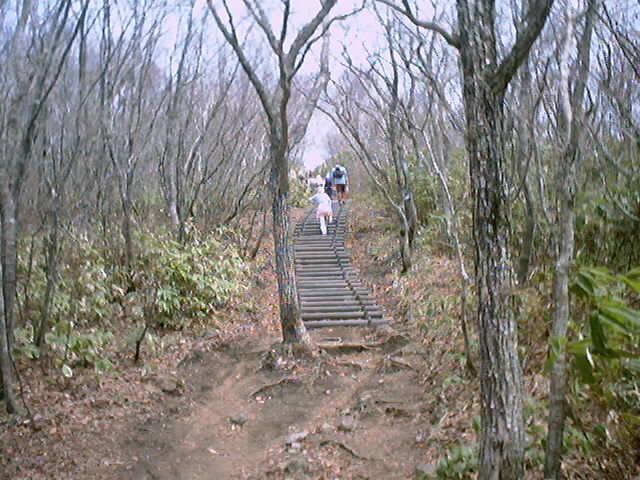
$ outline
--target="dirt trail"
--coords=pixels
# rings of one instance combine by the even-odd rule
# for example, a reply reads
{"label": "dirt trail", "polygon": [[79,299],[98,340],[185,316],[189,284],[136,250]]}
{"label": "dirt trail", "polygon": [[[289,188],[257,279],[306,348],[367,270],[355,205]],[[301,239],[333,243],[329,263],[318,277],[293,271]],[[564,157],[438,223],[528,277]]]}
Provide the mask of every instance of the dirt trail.
{"label": "dirt trail", "polygon": [[[422,255],[413,274],[399,280],[393,270],[398,261],[382,226],[371,222],[381,216],[365,209],[354,210],[353,263],[392,323],[390,328],[373,330],[362,328],[324,329],[311,332],[317,342],[326,344],[325,352],[314,358],[295,359],[271,347],[278,342],[276,285],[272,262],[266,254],[240,303],[226,312],[221,327],[199,332],[158,337],[163,346],[154,354],[149,348],[144,366],[132,363],[126,350],[113,352],[119,359],[118,368],[97,382],[91,369],[78,370],[72,379],[45,378],[35,362],[23,364],[27,398],[35,415],[10,428],[0,420],[0,480],[98,479],[271,480],[422,480],[421,472],[433,473],[440,460],[448,474],[457,475],[464,469],[474,469],[476,439],[475,419],[479,413],[479,384],[465,374],[462,338],[455,313],[460,288],[454,262],[442,255]],[[572,478],[615,478],[607,474],[582,475],[603,459],[578,457],[571,459]],[[545,378],[535,372],[525,378],[525,390],[543,402]],[[527,480],[542,479],[540,462],[528,468]]]}
{"label": "dirt trail", "polygon": [[332,480],[337,479],[414,480],[417,466],[430,472],[449,446],[458,441],[473,442],[472,417],[477,411],[476,385],[461,378],[461,339],[455,322],[430,319],[427,330],[424,322],[413,322],[405,305],[423,300],[420,292],[432,291],[441,299],[443,282],[454,284],[447,261],[434,260],[428,274],[420,280],[422,288],[411,287],[407,292],[395,279],[388,238],[372,229],[369,212],[359,212],[363,217],[352,245],[354,264],[391,321],[390,329],[347,328],[313,330],[314,340],[327,345],[321,354],[312,358],[296,359],[272,347],[278,343],[276,284],[270,257],[265,256],[241,303],[225,313],[230,323],[221,330],[213,329],[193,335],[168,334],[157,341],[164,345],[158,353],[146,352],[145,366],[132,364],[124,349],[116,370],[96,383],[91,370],[79,371],[69,381],[54,383],[41,378],[35,364],[26,368],[32,408],[38,415],[11,429],[0,430],[0,448],[6,455],[0,459],[0,479],[173,479]]}
{"label": "dirt trail", "polygon": [[[437,460],[450,441],[468,438],[469,434],[460,430],[460,425],[469,423],[472,402],[465,387],[454,381],[444,389],[439,388],[444,377],[459,368],[456,359],[437,338],[453,338],[450,324],[428,335],[421,334],[397,319],[389,328],[379,329],[357,328],[336,328],[311,331],[315,341],[329,345],[319,357],[297,360],[270,348],[279,338],[261,338],[260,332],[228,347],[200,356],[180,371],[191,393],[181,400],[183,407],[168,406],[165,413],[154,420],[131,429],[124,443],[123,465],[113,478],[138,479],[231,479],[318,479],[415,479],[417,468],[433,472]],[[354,245],[354,259],[366,282],[375,288],[389,283],[390,271],[372,260],[370,253],[377,243],[381,251],[389,250],[384,239],[365,232]],[[461,406],[455,414],[448,413],[448,402]],[[379,299],[390,300],[390,296],[379,291]],[[387,304],[388,319],[396,317]],[[431,349],[424,341],[434,342]]]}
{"label": "dirt trail", "polygon": [[318,340],[342,338],[343,343],[357,343],[370,346],[322,355],[318,358],[296,361],[269,349],[268,343],[213,353],[189,368],[188,376],[201,393],[196,398],[188,415],[172,420],[159,420],[150,425],[139,425],[125,443],[129,456],[116,478],[145,479],[241,479],[284,478],[299,479],[344,478],[374,478],[397,479],[414,478],[415,465],[422,462],[422,452],[414,446],[422,440],[424,425],[423,398],[424,390],[419,381],[418,367],[411,365],[419,360],[396,335],[385,340],[363,337],[371,333],[363,329],[350,331],[333,329],[313,333]]}

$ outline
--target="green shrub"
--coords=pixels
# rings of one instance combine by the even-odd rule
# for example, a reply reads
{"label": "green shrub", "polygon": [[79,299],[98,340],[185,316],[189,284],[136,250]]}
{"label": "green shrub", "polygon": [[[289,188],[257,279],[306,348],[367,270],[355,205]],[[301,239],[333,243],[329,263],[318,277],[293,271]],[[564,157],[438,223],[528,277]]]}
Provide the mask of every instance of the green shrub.
{"label": "green shrub", "polygon": [[[640,298],[640,268],[636,268],[624,275],[615,275],[605,268],[582,268],[577,274],[571,289],[578,299],[576,313],[570,325],[575,332],[578,340],[572,341],[552,339],[552,354],[565,346],[572,357],[572,372],[574,380],[571,384],[572,391],[569,400],[574,422],[580,431],[579,441],[583,436],[591,448],[589,435],[606,443],[611,436],[610,429],[616,431],[621,442],[640,441],[638,426],[640,422],[640,404],[637,393],[640,389],[640,312],[637,308]],[[586,416],[588,411],[593,418]],[[594,421],[599,417],[601,422]]]}
{"label": "green shrub", "polygon": [[[572,291],[582,302],[580,322],[576,322],[574,326],[579,331],[580,341],[569,344],[569,350],[573,355],[580,378],[587,383],[592,383],[595,374],[600,370],[606,374],[621,361],[623,366],[626,359],[634,360],[640,356],[638,345],[640,341],[640,312],[630,305],[640,294],[640,268],[636,268],[625,275],[615,275],[603,268],[583,268],[578,273],[571,287]],[[595,359],[599,359],[601,364],[597,365]]]}
{"label": "green shrub", "polygon": [[476,447],[471,446],[461,443],[457,443],[450,447],[444,457],[440,461],[436,473],[437,480],[470,480],[475,478],[478,471],[478,451]]}
{"label": "green shrub", "polygon": [[640,251],[637,247],[637,240],[640,236],[640,222],[636,220],[640,215],[640,182],[625,182],[621,179],[613,182],[608,186],[608,195],[603,195],[601,187],[586,189],[578,198],[576,216],[576,232],[577,258],[579,262],[583,264],[587,263],[605,265],[611,268],[622,270],[630,269],[632,265],[637,265],[640,260]]}
{"label": "green shrub", "polygon": [[144,246],[136,267],[141,276],[144,288],[152,291],[146,307],[157,325],[173,328],[183,328],[189,326],[193,319],[206,317],[229,303],[243,289],[242,281],[247,268],[235,247],[221,243],[214,235],[203,233],[189,226],[189,241],[184,244],[176,242],[170,234],[144,234],[141,241]]}
{"label": "green shrub", "polygon": [[[242,291],[244,276],[247,269],[232,242],[219,240],[230,235],[224,228],[212,233],[201,232],[189,224],[185,243],[177,243],[169,232],[156,233],[144,232],[137,237],[139,255],[132,273],[108,262],[112,253],[98,248],[85,236],[72,237],[59,266],[56,286],[49,313],[49,326],[45,341],[53,355],[54,366],[62,368],[62,375],[70,377],[77,366],[92,367],[99,373],[111,369],[111,364],[105,352],[112,343],[117,322],[116,314],[121,311],[133,327],[145,320],[152,325],[177,329],[188,327],[196,319],[203,321],[224,307]],[[35,260],[30,269],[24,260],[30,257],[23,250],[19,258],[20,278],[21,328],[16,329],[16,353],[27,358],[39,358],[42,352],[33,345],[34,326],[39,324],[46,285],[45,267]]]}
{"label": "green shrub", "polygon": [[[108,263],[105,256],[83,235],[72,237],[58,268],[56,287],[49,312],[50,324],[54,325],[63,320],[73,319],[76,324],[83,327],[95,325],[114,315],[114,291],[118,291],[123,280]],[[35,325],[40,321],[42,305],[44,301],[46,286],[45,266],[42,259],[33,263],[29,277],[29,283],[26,285],[27,269],[25,263],[27,256],[23,253],[19,257],[19,281],[23,287],[19,289],[19,300],[23,306],[22,319],[25,325]]]}
{"label": "green shrub", "polygon": [[46,342],[54,352],[59,354],[57,361],[63,369],[63,374],[68,377],[72,375],[71,365],[77,365],[85,368],[92,367],[99,373],[110,370],[113,364],[104,355],[105,348],[115,339],[113,333],[102,329],[94,328],[84,331],[74,330],[73,322],[59,322],[46,336]]}

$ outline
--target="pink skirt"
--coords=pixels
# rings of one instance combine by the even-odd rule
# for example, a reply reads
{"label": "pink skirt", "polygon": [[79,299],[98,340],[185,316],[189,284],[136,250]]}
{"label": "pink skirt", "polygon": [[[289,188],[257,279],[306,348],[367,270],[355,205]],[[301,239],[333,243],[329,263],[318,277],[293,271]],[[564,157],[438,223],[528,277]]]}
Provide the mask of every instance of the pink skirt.
{"label": "pink skirt", "polygon": [[332,216],[332,209],[330,206],[324,205],[319,205],[317,209],[316,216],[318,218],[325,216]]}

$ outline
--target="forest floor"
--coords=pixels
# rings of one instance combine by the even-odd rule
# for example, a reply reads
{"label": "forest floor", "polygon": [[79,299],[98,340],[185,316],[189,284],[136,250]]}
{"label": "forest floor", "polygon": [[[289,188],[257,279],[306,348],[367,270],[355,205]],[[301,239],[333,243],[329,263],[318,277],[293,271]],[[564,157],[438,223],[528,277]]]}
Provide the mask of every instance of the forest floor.
{"label": "forest floor", "polygon": [[[478,414],[478,381],[465,375],[458,319],[446,315],[456,304],[460,290],[454,262],[445,257],[431,256],[420,261],[420,275],[400,281],[394,271],[396,264],[382,218],[374,212],[353,209],[351,242],[354,263],[384,309],[391,326],[379,329],[322,329],[311,332],[315,340],[327,347],[316,357],[296,358],[278,348],[277,301],[272,259],[265,254],[242,304],[227,311],[225,327],[191,336],[174,334],[156,337],[156,352],[143,366],[132,363],[130,351],[122,352],[117,370],[97,379],[90,369],[69,379],[51,378],[40,363],[23,365],[21,385],[32,416],[14,425],[0,428],[0,479],[281,479],[345,479],[399,480],[420,478],[421,472],[434,474],[439,461],[448,453],[451,471],[474,464],[475,420]],[[531,395],[545,395],[546,381],[541,375],[527,375],[526,388]],[[608,478],[583,469],[572,478]],[[541,478],[539,465],[531,469],[528,478]]]}

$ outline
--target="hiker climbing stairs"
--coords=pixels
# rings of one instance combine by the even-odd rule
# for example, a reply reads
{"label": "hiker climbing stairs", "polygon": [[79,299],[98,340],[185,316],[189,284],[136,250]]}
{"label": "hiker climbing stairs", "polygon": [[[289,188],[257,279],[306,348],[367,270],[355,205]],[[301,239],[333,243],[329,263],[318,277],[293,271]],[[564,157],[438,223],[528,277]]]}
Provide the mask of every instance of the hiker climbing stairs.
{"label": "hiker climbing stairs", "polygon": [[296,224],[294,232],[294,242],[297,286],[302,312],[302,318],[307,328],[347,326],[379,326],[387,323],[382,311],[375,301],[370,290],[364,286],[351,264],[349,252],[345,248],[345,238],[348,207],[333,201],[333,210],[336,215],[333,223],[329,224],[327,235],[321,235],[319,222],[315,215],[315,208],[310,208],[301,221]]}

